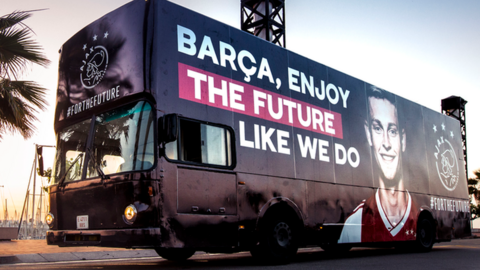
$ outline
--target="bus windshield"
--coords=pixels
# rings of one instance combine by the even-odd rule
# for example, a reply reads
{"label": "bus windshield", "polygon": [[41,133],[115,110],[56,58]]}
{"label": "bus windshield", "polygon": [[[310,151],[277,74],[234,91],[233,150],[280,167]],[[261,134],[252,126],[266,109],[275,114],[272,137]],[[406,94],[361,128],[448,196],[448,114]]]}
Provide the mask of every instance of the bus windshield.
{"label": "bus windshield", "polygon": [[[53,184],[58,183],[63,177],[65,182],[81,180],[99,176],[98,168],[106,175],[130,171],[139,171],[151,169],[154,163],[155,157],[153,121],[155,117],[151,105],[144,101],[140,101],[95,116],[95,117],[67,127],[58,133],[57,151],[55,163]],[[93,138],[88,140],[89,134],[93,134]],[[88,166],[84,166],[88,156]],[[92,119],[96,119],[92,126]]]}

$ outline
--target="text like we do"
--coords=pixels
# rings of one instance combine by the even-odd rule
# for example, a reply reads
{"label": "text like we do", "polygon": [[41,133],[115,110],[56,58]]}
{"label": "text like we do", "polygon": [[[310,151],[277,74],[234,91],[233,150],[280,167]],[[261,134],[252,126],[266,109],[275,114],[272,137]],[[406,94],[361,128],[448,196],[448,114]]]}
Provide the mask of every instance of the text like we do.
{"label": "text like we do", "polygon": [[[275,93],[268,91],[212,73],[179,63],[179,97],[183,99],[266,120],[342,139],[343,133],[341,114]],[[290,132],[281,129],[269,128],[260,125],[247,123],[247,127],[244,121],[239,121],[239,127],[240,146],[289,155],[293,152],[289,143],[291,136]],[[297,134],[299,147],[302,157],[309,158],[325,162],[330,162],[329,141]],[[335,163],[342,165],[348,163],[353,167],[357,167],[360,161],[358,151],[353,147],[346,149],[342,144],[334,143],[333,148]]]}

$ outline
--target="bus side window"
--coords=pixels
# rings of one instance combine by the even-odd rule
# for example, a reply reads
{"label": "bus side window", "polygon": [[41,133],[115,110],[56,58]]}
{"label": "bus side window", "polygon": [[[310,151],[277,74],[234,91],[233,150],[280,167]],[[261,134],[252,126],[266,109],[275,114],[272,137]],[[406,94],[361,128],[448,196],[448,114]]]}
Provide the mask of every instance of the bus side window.
{"label": "bus side window", "polygon": [[201,124],[201,133],[202,161],[205,163],[219,165],[227,166],[226,143],[226,132],[223,128],[212,126],[205,125]]}
{"label": "bus side window", "polygon": [[187,161],[199,163],[202,163],[202,144],[200,128],[201,124],[197,122],[194,122],[186,120],[180,120],[180,130],[181,154],[181,158],[183,161]]}
{"label": "bus side window", "polygon": [[231,133],[229,129],[218,126],[209,125],[194,121],[183,119],[180,120],[179,135],[179,141],[170,142],[165,145],[165,154],[167,158],[191,163],[199,163],[211,165],[224,166],[228,167],[232,165],[232,156]]}
{"label": "bus side window", "polygon": [[174,160],[178,160],[177,145],[177,141],[173,141],[165,144],[165,156],[169,159]]}

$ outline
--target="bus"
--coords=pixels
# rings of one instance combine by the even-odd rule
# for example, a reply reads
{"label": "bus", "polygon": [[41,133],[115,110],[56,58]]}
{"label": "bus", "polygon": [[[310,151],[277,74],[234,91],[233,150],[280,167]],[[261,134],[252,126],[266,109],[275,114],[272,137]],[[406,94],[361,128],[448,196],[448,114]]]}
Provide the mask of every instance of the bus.
{"label": "bus", "polygon": [[288,262],[301,247],[318,246],[329,252],[345,252],[356,246],[406,247],[420,251],[429,251],[435,243],[471,235],[469,202],[460,129],[458,121],[358,79],[214,20],[167,1],[135,0],[107,14],[76,33],[61,47],[54,128],[56,135],[56,153],[49,193],[50,206],[46,221],[50,228],[46,235],[48,245],[69,246],[93,246],[155,249],[160,256],[170,260],[186,260],[198,251],[227,253],[249,251],[255,257],[273,262]]}

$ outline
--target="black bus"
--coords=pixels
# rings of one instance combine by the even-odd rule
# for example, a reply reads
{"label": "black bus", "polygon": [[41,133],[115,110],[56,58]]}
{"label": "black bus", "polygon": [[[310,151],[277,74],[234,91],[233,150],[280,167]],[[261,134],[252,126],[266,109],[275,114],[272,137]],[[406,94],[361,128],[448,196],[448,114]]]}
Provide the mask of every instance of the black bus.
{"label": "black bus", "polygon": [[329,251],[347,251],[354,246],[407,246],[420,251],[429,251],[434,243],[471,235],[469,205],[459,124],[456,120],[251,35],[166,1],[135,0],[97,20],[78,32],[61,47],[55,125],[57,148],[52,182],[49,188],[50,208],[46,219],[51,229],[47,232],[47,244],[62,246],[95,246],[155,249],[160,256],[173,260],[187,259],[196,251],[219,252],[251,251],[252,255],[272,261],[288,261],[300,247],[315,245]]}

